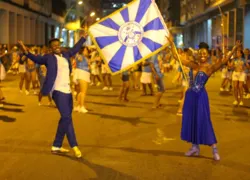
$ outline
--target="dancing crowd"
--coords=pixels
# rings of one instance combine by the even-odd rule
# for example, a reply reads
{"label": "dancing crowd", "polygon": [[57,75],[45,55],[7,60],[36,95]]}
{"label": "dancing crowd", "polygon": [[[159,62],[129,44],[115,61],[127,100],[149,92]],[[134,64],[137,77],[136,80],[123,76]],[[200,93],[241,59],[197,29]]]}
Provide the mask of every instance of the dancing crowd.
{"label": "dancing crowd", "polygon": [[[164,83],[157,84],[151,64],[157,59],[159,66],[158,76],[163,76],[171,72],[175,72],[172,82],[174,84],[178,87],[182,87],[183,92],[179,101],[180,105],[176,115],[182,115],[182,104],[185,97],[185,93],[189,86],[189,74],[190,69],[186,66],[180,64],[177,57],[174,56],[170,48],[166,48],[156,56],[134,66],[121,74],[122,78],[121,91],[119,95],[119,100],[129,101],[127,96],[131,85],[133,89],[142,91],[142,96],[148,95],[153,96],[155,89],[159,88],[161,93],[165,92]],[[74,110],[83,113],[88,112],[85,102],[88,86],[102,86],[102,90],[107,91],[112,91],[112,77],[109,69],[102,59],[94,45],[90,46],[85,46],[74,56],[71,59],[73,70],[71,76],[71,85],[72,91],[76,97],[77,102],[75,106]],[[237,51],[228,62],[221,67],[221,75],[222,81],[220,89],[221,92],[232,92],[235,99],[232,105],[237,105],[244,106],[243,98],[250,99],[250,70],[249,66],[250,62],[250,58],[249,49],[241,47]],[[19,87],[20,93],[31,94],[38,94],[38,104],[41,105],[42,96],[39,92],[39,88],[41,89],[46,76],[46,67],[43,65],[38,65],[23,55],[21,51],[15,45],[8,54],[2,47],[0,58],[10,54],[12,62],[8,72],[20,76]],[[209,51],[210,56],[209,61],[210,64],[217,64],[223,57],[223,53],[221,49],[217,48]],[[43,55],[51,52],[50,48],[45,46],[41,47],[33,46],[28,46],[29,50],[36,55]],[[179,55],[188,55],[192,61],[197,54],[197,51],[191,48],[181,49],[177,49]],[[153,109],[161,106],[157,99],[155,104],[154,102]],[[49,105],[52,105],[52,100],[49,95]],[[224,54],[228,54],[229,50],[226,47]],[[4,96],[0,98],[4,101]],[[68,48],[64,48],[63,50],[68,50]],[[149,90],[149,94],[147,91],[147,86]]]}

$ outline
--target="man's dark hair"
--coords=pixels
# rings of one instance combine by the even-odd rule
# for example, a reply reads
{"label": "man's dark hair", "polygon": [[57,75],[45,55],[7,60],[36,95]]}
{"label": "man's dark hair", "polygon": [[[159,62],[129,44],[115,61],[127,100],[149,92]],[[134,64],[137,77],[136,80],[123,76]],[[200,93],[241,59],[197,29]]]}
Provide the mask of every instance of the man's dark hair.
{"label": "man's dark hair", "polygon": [[207,43],[203,42],[202,41],[199,45],[199,49],[205,48],[205,49],[209,50],[209,45]]}
{"label": "man's dark hair", "polygon": [[60,39],[56,38],[54,38],[49,41],[49,45],[51,45],[52,42],[56,41],[60,42]]}

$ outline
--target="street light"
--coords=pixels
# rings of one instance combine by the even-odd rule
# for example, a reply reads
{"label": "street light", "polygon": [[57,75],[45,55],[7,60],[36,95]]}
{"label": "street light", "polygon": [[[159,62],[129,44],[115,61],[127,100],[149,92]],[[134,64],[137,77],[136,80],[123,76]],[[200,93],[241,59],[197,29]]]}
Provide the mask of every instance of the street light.
{"label": "street light", "polygon": [[96,17],[96,21],[99,21],[100,20],[99,16],[97,19]]}
{"label": "street light", "polygon": [[79,6],[80,5],[83,4],[83,1],[78,1]]}
{"label": "street light", "polygon": [[93,12],[89,15],[92,17],[95,16],[95,12]]}

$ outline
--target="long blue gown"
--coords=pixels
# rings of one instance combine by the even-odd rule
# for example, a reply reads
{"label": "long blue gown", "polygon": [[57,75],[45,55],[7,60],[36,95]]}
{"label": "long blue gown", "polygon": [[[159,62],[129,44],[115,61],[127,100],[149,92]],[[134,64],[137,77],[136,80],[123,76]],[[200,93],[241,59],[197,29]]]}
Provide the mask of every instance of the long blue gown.
{"label": "long blue gown", "polygon": [[183,109],[182,127],[181,134],[181,139],[196,145],[202,144],[203,145],[208,145],[210,146],[217,143],[210,116],[210,110],[208,96],[205,86],[209,78],[207,74],[201,71],[200,70],[194,78],[193,75],[193,70],[190,70],[190,86],[186,93]]}

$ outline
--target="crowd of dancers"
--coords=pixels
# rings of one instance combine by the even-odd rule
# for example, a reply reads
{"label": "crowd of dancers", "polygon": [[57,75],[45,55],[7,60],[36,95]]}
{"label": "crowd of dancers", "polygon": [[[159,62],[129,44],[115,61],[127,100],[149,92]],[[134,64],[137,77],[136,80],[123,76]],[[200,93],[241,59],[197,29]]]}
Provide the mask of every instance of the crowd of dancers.
{"label": "crowd of dancers", "polygon": [[[77,54],[77,55],[71,58],[73,69],[71,76],[71,87],[72,91],[76,97],[77,102],[74,110],[83,113],[87,113],[88,111],[86,107],[85,100],[88,86],[99,86],[105,91],[113,91],[112,81],[112,77],[106,65],[100,56],[95,46],[84,46]],[[244,106],[243,98],[248,99],[250,98],[250,72],[249,68],[250,58],[249,49],[244,49],[242,48],[237,51],[230,60],[230,61],[221,67],[221,75],[222,81],[220,89],[221,92],[232,92],[235,98],[233,105],[237,105]],[[38,65],[29,59],[22,55],[16,46],[12,50],[11,55],[12,63],[9,72],[20,76],[19,87],[20,92],[29,95],[30,93],[34,94],[38,94],[38,104],[42,106],[42,97],[38,90],[42,88],[46,75],[46,67],[43,65]],[[151,58],[135,66],[122,74],[122,85],[120,94],[118,96],[120,100],[129,101],[127,96],[131,85],[134,90],[138,90],[142,91],[142,96],[150,95],[153,96],[158,86],[150,64],[153,62]],[[173,54],[169,48],[167,48],[157,55],[158,63],[159,61],[160,77],[171,72],[175,72],[172,83],[182,88],[183,92],[178,102],[181,104],[177,112],[177,115],[182,115],[182,105],[185,95],[185,93],[189,86],[189,77],[190,69],[186,66],[181,66],[177,58]],[[218,49],[209,51],[210,56],[209,61],[210,64],[217,64],[223,57],[222,50]],[[34,46],[28,47],[32,53],[38,55],[43,55],[51,52],[50,48],[45,46],[41,48]],[[192,59],[198,53],[192,49],[178,49],[178,53],[181,55],[185,54]],[[49,101],[48,105],[52,105],[52,99],[48,95]],[[157,108],[161,105],[156,103],[152,107]],[[225,49],[224,55],[228,53],[228,49]],[[7,55],[3,51],[1,56]],[[162,84],[160,84],[162,89],[164,89]]]}
{"label": "crowd of dancers", "polygon": [[[179,84],[182,86],[182,94],[179,99],[180,105],[176,114],[182,116],[182,127],[181,136],[182,140],[192,143],[192,147],[186,154],[187,156],[198,155],[200,152],[199,145],[207,145],[212,147],[213,156],[216,161],[220,159],[217,148],[217,142],[210,118],[210,112],[207,93],[205,87],[207,80],[216,72],[222,70],[222,83],[220,91],[228,91],[232,90],[235,98],[233,105],[244,106],[243,98],[250,98],[249,90],[250,84],[250,73],[249,50],[243,48],[239,41],[231,52],[226,49],[223,53],[219,49],[210,51],[207,43],[201,43],[198,50],[188,49],[180,49],[176,50],[171,38],[169,40],[171,46],[161,52],[121,73],[121,88],[118,98],[121,101],[129,101],[128,95],[131,84],[134,90],[142,90],[142,96],[148,95],[156,97],[151,108],[161,108],[160,99],[165,91],[164,78],[164,74],[175,71],[172,83]],[[102,90],[107,91],[113,91],[112,77],[108,68],[95,46],[81,46],[85,42],[85,38],[81,38],[79,42],[71,49],[64,49],[60,47],[60,41],[57,39],[51,39],[49,47],[37,48],[39,47],[27,47],[19,40],[20,51],[15,48],[12,52],[12,64],[10,68],[11,73],[20,75],[19,91],[23,94],[23,85],[25,85],[25,92],[27,96],[31,93],[38,94],[38,104],[41,105],[43,96],[48,96],[50,106],[53,98],[55,104],[61,115],[56,136],[51,151],[54,153],[66,153],[69,151],[61,147],[64,135],[67,135],[69,142],[75,153],[76,157],[81,157],[81,152],[78,147],[71,118],[72,111],[76,111],[82,113],[87,113],[88,109],[85,102],[85,98],[87,94],[88,86],[102,86]],[[74,95],[75,103],[73,103],[72,93]],[[4,100],[1,92],[1,101]],[[147,87],[150,89],[148,94]],[[1,54],[2,57],[7,54]]]}

